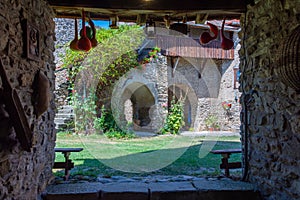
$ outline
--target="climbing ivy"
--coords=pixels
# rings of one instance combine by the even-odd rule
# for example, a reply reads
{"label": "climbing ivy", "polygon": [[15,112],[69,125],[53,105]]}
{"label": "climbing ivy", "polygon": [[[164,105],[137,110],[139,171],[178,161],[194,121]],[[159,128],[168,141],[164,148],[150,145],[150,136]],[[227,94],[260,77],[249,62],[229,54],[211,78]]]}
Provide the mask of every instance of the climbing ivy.
{"label": "climbing ivy", "polygon": [[[125,25],[118,28],[120,29],[97,29],[96,38],[99,43],[97,47],[88,52],[78,51],[73,51],[67,47],[65,56],[61,57],[63,62],[62,68],[68,69],[69,88],[73,105],[75,113],[81,113],[77,115],[76,125],[76,132],[86,132],[93,127],[98,114],[100,114],[95,111],[102,105],[96,104],[96,99],[101,100],[107,98],[107,91],[111,90],[114,83],[131,69],[139,65],[136,51],[143,41],[144,37],[143,30],[138,26],[129,26]],[[79,81],[80,91],[75,91],[75,81],[79,79],[78,74],[84,70],[88,72],[88,77]],[[88,80],[84,79],[90,79],[95,80],[98,84],[94,86],[87,84]],[[93,88],[93,92],[89,92],[86,96],[84,91],[88,90],[88,88]],[[110,108],[107,108],[109,113]]]}
{"label": "climbing ivy", "polygon": [[97,131],[101,131],[109,138],[123,139],[127,139],[134,138],[135,136],[135,134],[131,131],[128,129],[124,129],[124,130],[120,128],[119,127],[116,122],[111,111],[110,110],[106,110],[104,106],[102,106],[101,111],[101,116],[100,118],[96,118],[94,122],[94,126],[96,130]]}
{"label": "climbing ivy", "polygon": [[183,101],[179,100],[176,102],[174,98],[171,102],[171,106],[168,112],[167,119],[166,117],[165,123],[163,127],[160,132],[162,134],[178,134],[180,130],[180,129],[184,124],[184,122]]}
{"label": "climbing ivy", "polygon": [[130,26],[124,25],[119,27],[119,29],[98,29],[96,34],[96,38],[99,43],[97,47],[93,49],[88,52],[78,51],[74,51],[66,47],[66,54],[62,58],[63,63],[62,67],[68,69],[68,77],[70,84],[70,89],[74,88],[74,83],[77,75],[81,70],[87,69],[93,72],[94,78],[99,79],[99,87],[110,86],[117,80],[132,68],[138,66],[136,49],[140,46],[144,38],[143,30],[138,26]]}
{"label": "climbing ivy", "polygon": [[75,127],[75,132],[77,133],[81,133],[90,134],[94,126],[94,121],[96,118],[96,103],[95,105],[96,98],[95,93],[93,89],[90,89],[84,96],[80,96],[78,93],[74,93],[72,97],[72,103],[76,118]]}

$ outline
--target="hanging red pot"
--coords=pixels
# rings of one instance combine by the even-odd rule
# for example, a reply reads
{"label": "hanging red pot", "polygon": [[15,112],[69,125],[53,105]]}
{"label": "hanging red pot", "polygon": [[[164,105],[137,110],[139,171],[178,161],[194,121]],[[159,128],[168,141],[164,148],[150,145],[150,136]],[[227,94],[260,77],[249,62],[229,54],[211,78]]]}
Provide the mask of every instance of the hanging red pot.
{"label": "hanging red pot", "polygon": [[83,9],[82,11],[82,23],[83,35],[81,37],[78,42],[78,48],[81,50],[85,51],[89,51],[92,47],[91,41],[89,39],[86,34],[85,19],[85,13]]}
{"label": "hanging red pot", "polygon": [[211,26],[210,27],[210,31],[215,35],[211,36],[212,35],[208,32],[205,32],[201,34],[200,39],[201,44],[206,44],[213,40],[217,38],[218,34],[218,27],[213,24],[212,24],[208,22],[207,25]]}
{"label": "hanging red pot", "polygon": [[[86,28],[86,36],[90,39],[92,39],[93,33],[92,28],[89,26],[85,26]],[[81,35],[79,36],[83,36],[83,29],[81,29],[79,34]]]}
{"label": "hanging red pot", "polygon": [[221,48],[225,50],[229,50],[229,49],[233,48],[234,44],[232,40],[225,37],[224,31],[225,21],[225,17],[223,20],[221,31]]}
{"label": "hanging red pot", "polygon": [[75,17],[75,36],[73,40],[71,41],[70,45],[70,49],[73,50],[77,51],[79,50],[78,45],[78,31],[77,20]]}
{"label": "hanging red pot", "polygon": [[91,25],[93,35],[92,36],[91,41],[92,47],[95,47],[99,44],[98,43],[96,39],[96,29],[94,24],[92,20],[89,18],[89,22],[88,20],[90,27]]}

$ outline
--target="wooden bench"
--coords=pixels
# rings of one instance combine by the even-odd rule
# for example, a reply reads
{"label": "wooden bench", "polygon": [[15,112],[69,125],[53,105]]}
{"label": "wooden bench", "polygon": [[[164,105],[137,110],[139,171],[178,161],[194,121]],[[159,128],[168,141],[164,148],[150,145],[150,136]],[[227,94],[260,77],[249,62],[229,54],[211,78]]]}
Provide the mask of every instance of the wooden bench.
{"label": "wooden bench", "polygon": [[65,161],[63,162],[55,162],[53,168],[58,169],[65,169],[65,175],[64,180],[68,180],[70,174],[69,169],[70,171],[73,167],[74,169],[74,164],[71,159],[69,159],[71,152],[79,152],[83,150],[83,148],[54,148],[55,152],[60,152],[64,155]]}
{"label": "wooden bench", "polygon": [[228,162],[228,158],[229,159],[231,154],[237,153],[241,153],[243,151],[240,149],[224,149],[220,150],[212,150],[211,153],[216,154],[221,154],[222,158],[221,164],[220,165],[220,169],[225,169],[225,176],[228,177],[230,176],[229,169],[233,169],[240,168],[242,167],[241,162]]}

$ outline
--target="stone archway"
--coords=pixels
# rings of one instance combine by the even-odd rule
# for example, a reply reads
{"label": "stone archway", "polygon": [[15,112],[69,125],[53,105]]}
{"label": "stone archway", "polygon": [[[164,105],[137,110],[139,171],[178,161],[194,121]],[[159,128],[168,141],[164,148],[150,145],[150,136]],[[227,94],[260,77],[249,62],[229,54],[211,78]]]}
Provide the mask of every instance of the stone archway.
{"label": "stone archway", "polygon": [[170,108],[171,104],[171,102],[174,98],[175,102],[179,100],[183,100],[184,104],[184,109],[183,107],[184,113],[184,120],[185,124],[183,128],[185,130],[189,130],[189,129],[194,127],[195,117],[195,112],[197,108],[197,98],[196,96],[188,86],[184,85],[179,85],[175,84],[177,85],[172,85],[168,87],[168,108]]}
{"label": "stone archway", "polygon": [[[137,125],[141,127],[144,127],[149,125],[151,121],[150,112],[151,107],[155,105],[155,99],[153,95],[149,89],[146,85],[142,85],[135,90],[131,96],[130,99],[132,103],[132,116],[133,122]],[[126,107],[124,111],[126,112]]]}
{"label": "stone archway", "polygon": [[120,105],[122,105],[121,111],[127,124],[133,124],[134,130],[146,129],[151,130],[152,128],[153,121],[155,121],[153,113],[156,107],[157,97],[153,94],[153,90],[147,85],[140,82],[132,82],[126,86],[121,94],[121,100]]}

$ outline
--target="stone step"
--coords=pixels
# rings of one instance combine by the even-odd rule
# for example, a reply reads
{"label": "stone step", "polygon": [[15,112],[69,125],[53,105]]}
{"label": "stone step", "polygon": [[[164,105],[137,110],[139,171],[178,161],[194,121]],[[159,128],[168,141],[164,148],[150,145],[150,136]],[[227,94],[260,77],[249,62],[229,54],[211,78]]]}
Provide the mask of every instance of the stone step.
{"label": "stone step", "polygon": [[74,124],[73,127],[71,124],[65,123],[60,123],[59,125],[59,123],[55,125],[55,129],[58,130],[62,130],[69,129],[67,130],[74,128]]}
{"label": "stone step", "polygon": [[56,124],[55,129],[58,130],[64,130],[68,128],[69,127],[65,124]]}
{"label": "stone step", "polygon": [[248,200],[260,200],[262,199],[259,193],[252,184],[227,179],[225,180],[217,180],[213,181],[207,180],[187,181],[175,182],[158,182],[144,183],[146,182],[112,183],[105,184],[97,182],[93,183],[60,184],[48,186],[43,198],[46,200],[81,200],[85,199],[94,200],[116,200],[114,199],[123,200],[158,200],[162,199],[169,200],[196,200],[200,199],[211,200],[241,200],[239,199]]}
{"label": "stone step", "polygon": [[68,120],[70,119],[64,118],[55,118],[54,121],[55,124],[63,124]]}
{"label": "stone step", "polygon": [[44,194],[42,198],[45,200],[86,200],[98,200],[99,192],[98,192],[102,185],[101,183],[84,183],[79,184],[66,184],[52,185],[48,186],[47,191],[46,189],[46,194]]}
{"label": "stone step", "polygon": [[57,119],[55,121],[54,119],[54,123],[58,126],[65,125],[67,125],[71,122],[73,121],[69,119]]}
{"label": "stone step", "polygon": [[73,109],[73,106],[69,105],[64,105],[59,108],[63,109]]}
{"label": "stone step", "polygon": [[73,112],[73,110],[69,109],[59,109],[57,113],[59,114],[60,113],[66,114],[64,113],[68,114],[72,114]]}
{"label": "stone step", "polygon": [[54,120],[55,124],[55,129],[58,130],[63,130],[69,128],[71,127],[68,127],[68,123],[73,120],[74,120],[75,116],[73,111],[73,107],[68,105],[67,105],[59,108]]}
{"label": "stone step", "polygon": [[60,112],[56,114],[55,117],[56,118],[73,118],[76,116],[72,113],[64,113]]}
{"label": "stone step", "polygon": [[72,113],[73,111],[73,107],[71,106],[63,106],[59,108],[58,107],[58,112],[68,113]]}

